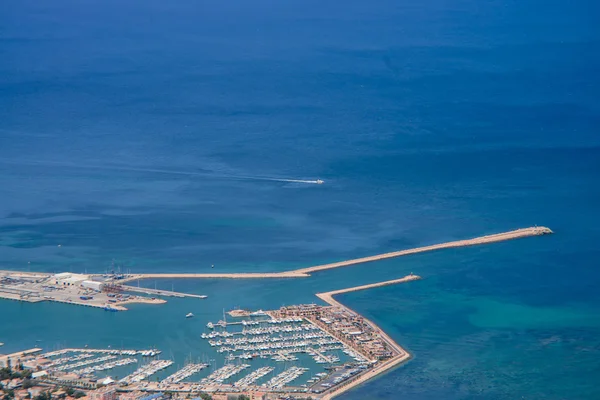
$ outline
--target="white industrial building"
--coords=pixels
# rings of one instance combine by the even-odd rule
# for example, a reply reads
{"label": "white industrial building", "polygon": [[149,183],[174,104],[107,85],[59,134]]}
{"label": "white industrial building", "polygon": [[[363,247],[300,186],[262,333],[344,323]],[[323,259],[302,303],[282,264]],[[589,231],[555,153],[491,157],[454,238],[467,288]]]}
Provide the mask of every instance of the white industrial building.
{"label": "white industrial building", "polygon": [[82,287],[98,291],[99,292],[103,290],[104,284],[103,282],[94,281],[90,280],[85,280],[81,282],[81,287]]}
{"label": "white industrial building", "polygon": [[79,286],[83,281],[89,280],[89,276],[87,275],[69,273],[65,272],[66,273],[60,273],[53,276],[53,281],[54,279],[55,284],[69,286]]}

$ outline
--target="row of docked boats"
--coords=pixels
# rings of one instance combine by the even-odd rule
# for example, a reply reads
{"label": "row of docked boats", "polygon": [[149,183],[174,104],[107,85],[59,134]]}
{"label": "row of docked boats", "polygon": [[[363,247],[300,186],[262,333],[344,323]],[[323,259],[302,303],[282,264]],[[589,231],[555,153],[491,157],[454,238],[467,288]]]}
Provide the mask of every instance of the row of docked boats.
{"label": "row of docked boats", "polygon": [[225,366],[215,371],[205,378],[201,380],[201,384],[209,385],[222,383],[233,376],[239,373],[245,369],[251,366],[247,364],[237,364],[239,365],[231,364],[226,364]]}
{"label": "row of docked boats", "polygon": [[84,353],[75,356],[67,357],[60,357],[62,358],[53,359],[51,363],[47,364],[46,368],[50,368],[58,366],[72,362],[76,362],[85,359],[89,358],[94,357],[94,354],[88,353]]}
{"label": "row of docked boats", "polygon": [[265,386],[272,389],[281,389],[290,382],[296,379],[307,371],[309,369],[294,366],[286,370],[278,375],[274,377],[265,384],[260,386]]}
{"label": "row of docked boats", "polygon": [[[300,317],[292,317],[288,318],[276,318],[257,320],[242,320],[240,324],[245,326],[248,325],[259,325],[263,323],[268,324],[273,324],[296,323],[300,323],[304,321],[304,319]],[[207,323],[207,328],[212,329],[216,328],[218,326],[225,328],[228,324],[224,318],[216,323],[210,322]],[[259,310],[256,312],[248,314],[251,316],[264,316],[268,315],[263,311]]]}
{"label": "row of docked boats", "polygon": [[178,383],[191,376],[199,372],[210,365],[206,364],[193,364],[193,363],[185,366],[173,374],[161,381],[162,384],[167,384]]}
{"label": "row of docked boats", "polygon": [[324,372],[320,372],[322,373],[317,373],[307,381],[307,384],[314,384],[325,378],[328,374]]}
{"label": "row of docked boats", "polygon": [[160,354],[162,352],[156,349],[142,350],[116,349],[88,349],[86,345],[86,349],[65,349],[48,352],[41,355],[41,357],[46,358],[50,358],[67,354],[68,353],[95,354],[100,353],[104,354],[132,356],[139,355],[146,357],[153,357]]}
{"label": "row of docked boats", "polygon": [[243,378],[232,384],[234,387],[238,387],[243,388],[248,387],[261,378],[272,372],[275,368],[267,366],[266,367],[262,367],[252,372]]}
{"label": "row of docked boats", "polygon": [[173,364],[173,361],[169,360],[155,360],[137,369],[136,371],[122,379],[118,382],[125,384],[137,383],[145,379],[161,370],[166,368]]}
{"label": "row of docked boats", "polygon": [[360,363],[363,363],[368,361],[367,359],[357,352],[352,349],[348,347],[344,347],[343,350],[343,352],[356,361]]}
{"label": "row of docked boats", "polygon": [[319,338],[317,339],[287,340],[283,341],[274,341],[266,343],[256,344],[251,344],[231,346],[223,346],[216,351],[220,353],[228,352],[226,353],[239,351],[254,353],[260,353],[264,351],[278,351],[285,350],[294,353],[303,353],[307,347],[318,346],[323,346],[335,344],[339,344],[339,342],[331,338]]}
{"label": "row of docked boats", "polygon": [[54,369],[56,371],[65,371],[74,369],[91,364],[95,364],[115,359],[117,358],[117,356],[111,355],[101,357],[97,358],[87,359],[74,363],[61,365]]}
{"label": "row of docked boats", "polygon": [[332,364],[337,363],[341,360],[338,356],[332,355],[328,355],[323,352],[310,348],[305,351],[310,355],[311,355],[314,360],[317,364]]}
{"label": "row of docked boats", "polygon": [[75,370],[71,372],[80,375],[87,375],[102,371],[108,370],[127,365],[132,364],[137,362],[138,360],[134,358],[126,358],[114,361],[94,366],[89,366],[79,370]]}
{"label": "row of docked boats", "polygon": [[234,332],[222,331],[213,331],[209,333],[203,333],[199,336],[203,339],[211,339],[219,337],[225,338],[228,337],[232,337],[236,335],[249,336],[264,335],[276,333],[288,333],[319,330],[321,329],[316,326],[311,324],[303,324],[299,325],[272,326],[252,328]]}
{"label": "row of docked boats", "polygon": [[274,355],[271,359],[278,362],[282,362],[297,361],[298,359],[299,358],[294,355],[286,352],[279,352]]}
{"label": "row of docked boats", "polygon": [[320,331],[314,332],[315,331],[307,333],[298,333],[291,335],[283,335],[275,336],[265,335],[248,337],[230,338],[223,340],[209,340],[210,347],[219,346],[239,346],[249,344],[258,344],[272,342],[277,342],[295,340],[307,340],[328,337],[330,336],[325,333]]}
{"label": "row of docked boats", "polygon": [[[236,359],[245,359],[250,360],[256,358],[269,359],[279,362],[297,361],[299,359],[293,354],[298,353],[307,353],[315,358],[313,350],[318,350],[321,354],[330,351],[335,351],[343,349],[342,344],[331,344],[333,345],[321,346],[315,349],[309,348],[294,348],[281,351],[264,351],[252,353],[247,353],[249,352],[239,354],[229,353],[225,359],[229,361],[233,361]],[[335,356],[325,356],[322,360],[326,362],[319,362],[320,359],[315,359],[318,363],[336,363],[340,361],[339,357]]]}

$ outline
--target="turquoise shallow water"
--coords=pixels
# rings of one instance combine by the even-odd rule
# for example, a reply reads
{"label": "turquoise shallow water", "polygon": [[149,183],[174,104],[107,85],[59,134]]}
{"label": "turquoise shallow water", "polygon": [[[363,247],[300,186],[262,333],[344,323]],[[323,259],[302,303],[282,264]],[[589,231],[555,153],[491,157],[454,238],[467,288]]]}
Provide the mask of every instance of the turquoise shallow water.
{"label": "turquoise shallow water", "polygon": [[[181,365],[186,356],[201,357],[206,351],[198,337],[209,320],[219,320],[224,307],[273,308],[285,304],[317,301],[313,293],[404,276],[414,271],[423,281],[340,296],[340,300],[374,320],[416,355],[408,364],[344,396],[348,399],[396,399],[399,393],[410,399],[598,399],[600,298],[598,269],[600,228],[599,53],[598,4],[588,1],[507,1],[348,1],[342,8],[337,2],[213,1],[78,2],[60,0],[50,3],[5,1],[0,9],[0,266],[24,270],[98,272],[115,263],[134,272],[280,271],[366,255],[483,235],[537,224],[552,227],[556,235],[417,255],[321,273],[301,281],[165,281],[156,284],[209,295],[205,301],[170,299],[166,306],[132,306],[130,312],[117,314],[61,305],[0,302],[0,339],[6,352],[41,344],[48,349],[63,346],[158,346]],[[324,186],[238,177],[325,179]],[[182,317],[190,311],[198,316],[190,321]]]}

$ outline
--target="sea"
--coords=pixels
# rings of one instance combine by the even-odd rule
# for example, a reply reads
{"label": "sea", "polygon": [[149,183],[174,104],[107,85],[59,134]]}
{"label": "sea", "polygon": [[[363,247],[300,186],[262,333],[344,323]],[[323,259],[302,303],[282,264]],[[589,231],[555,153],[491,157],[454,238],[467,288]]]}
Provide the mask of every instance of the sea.
{"label": "sea", "polygon": [[587,0],[345,0],[183,0],[165,1],[149,0],[5,0],[0,3],[0,268],[27,271],[102,273],[115,268],[125,272],[239,272],[280,271],[538,225],[549,226],[555,234],[487,245],[431,252],[317,273],[302,280],[147,280],[142,285],[206,294],[206,300],[169,298],[166,305],[131,305],[128,312],[117,313],[60,304],[0,301],[0,353],[35,347],[51,350],[66,347],[158,348],[181,367],[187,358],[214,357],[199,337],[208,321],[218,321],[229,308],[272,309],[291,304],[319,302],[314,293],[418,274],[424,280],[338,296],[340,301],[374,321],[414,355],[409,362],[339,397],[345,399],[465,400],[494,399],[594,400],[600,398],[600,49],[600,3]]}

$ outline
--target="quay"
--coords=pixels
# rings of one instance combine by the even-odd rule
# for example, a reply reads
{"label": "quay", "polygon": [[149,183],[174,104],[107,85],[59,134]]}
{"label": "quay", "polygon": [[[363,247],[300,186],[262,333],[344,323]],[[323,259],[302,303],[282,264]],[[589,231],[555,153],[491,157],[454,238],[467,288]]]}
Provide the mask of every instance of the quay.
{"label": "quay", "polygon": [[116,290],[117,286],[108,282],[96,281],[89,275],[66,273],[59,274],[23,273],[5,272],[0,275],[0,298],[32,303],[46,301],[98,308],[110,311],[124,311],[128,309],[123,305],[134,303],[159,304],[166,302],[161,299],[123,294]]}
{"label": "quay", "polygon": [[9,361],[15,361],[28,356],[31,356],[38,353],[42,352],[43,348],[31,348],[33,349],[29,349],[22,351],[10,354],[2,355],[0,355],[0,367],[5,367],[7,366]]}
{"label": "quay", "polygon": [[204,295],[191,294],[187,293],[162,290],[131,286],[125,285],[121,286],[124,291],[142,293],[150,295],[155,295],[171,297],[184,297],[204,299],[208,297]]}
{"label": "quay", "polygon": [[[395,351],[395,356],[379,364],[376,364],[375,367],[349,381],[333,387],[324,393],[320,400],[330,400],[375,377],[395,367],[411,358],[411,354],[399,345],[380,328],[374,323],[366,318],[362,317],[365,322],[370,325],[383,341]],[[316,294],[320,299],[335,307],[357,315],[353,310],[337,301],[332,297],[335,295],[363,290],[396,284],[404,283],[421,279],[421,277],[416,275],[411,274],[403,278],[354,287]]]}
{"label": "quay", "polygon": [[331,305],[344,308],[344,306],[333,298],[334,295],[342,294],[352,292],[366,290],[374,288],[403,283],[423,279],[417,275],[412,274],[402,278],[364,285],[342,289],[328,292],[320,293],[316,294],[317,297]]}

